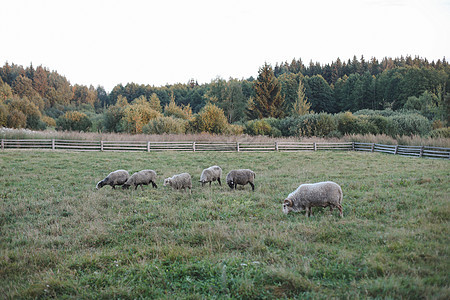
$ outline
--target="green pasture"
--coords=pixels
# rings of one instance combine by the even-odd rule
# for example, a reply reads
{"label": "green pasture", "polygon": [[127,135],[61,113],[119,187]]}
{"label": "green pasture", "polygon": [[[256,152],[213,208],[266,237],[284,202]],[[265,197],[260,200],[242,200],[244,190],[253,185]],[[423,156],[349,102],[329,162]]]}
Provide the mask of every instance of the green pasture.
{"label": "green pasture", "polygon": [[[183,299],[226,298],[259,299],[289,298],[306,299],[345,298],[351,299],[366,298],[450,299],[450,293],[450,161],[412,158],[374,153],[342,152],[254,153],[202,153],[163,152],[159,153],[15,151],[1,151],[0,159],[0,298],[13,299],[51,298],[78,299]],[[343,205],[344,217],[339,219],[337,210],[315,208],[310,219],[303,213],[282,214],[282,203],[285,197],[302,183],[332,180],[341,185],[344,195]],[[153,169],[158,173],[157,190],[148,185],[142,190],[113,190],[109,185],[97,191],[94,186],[112,170],[125,169],[131,173],[144,169]],[[225,183],[226,174],[234,168],[249,168],[256,172],[255,193],[248,184],[232,192]],[[178,192],[162,186],[164,178],[187,171],[193,178],[192,194]],[[221,166],[224,173],[221,187],[217,182],[202,188],[199,179],[202,169],[216,164]]]}

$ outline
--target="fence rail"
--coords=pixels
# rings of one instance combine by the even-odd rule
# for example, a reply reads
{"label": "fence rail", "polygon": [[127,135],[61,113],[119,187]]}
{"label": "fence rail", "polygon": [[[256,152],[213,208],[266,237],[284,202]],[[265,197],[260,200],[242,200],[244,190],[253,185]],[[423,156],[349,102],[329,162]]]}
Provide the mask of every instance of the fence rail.
{"label": "fence rail", "polygon": [[231,152],[264,152],[277,151],[282,152],[315,151],[355,151],[378,152],[407,156],[433,158],[450,159],[450,148],[422,146],[386,145],[374,143],[347,142],[335,143],[316,143],[286,142],[282,141],[272,142],[207,142],[162,142],[140,141],[103,141],[75,140],[43,139],[1,139],[1,150],[10,149],[42,149],[76,151],[139,151],[143,152],[164,151],[208,151]]}

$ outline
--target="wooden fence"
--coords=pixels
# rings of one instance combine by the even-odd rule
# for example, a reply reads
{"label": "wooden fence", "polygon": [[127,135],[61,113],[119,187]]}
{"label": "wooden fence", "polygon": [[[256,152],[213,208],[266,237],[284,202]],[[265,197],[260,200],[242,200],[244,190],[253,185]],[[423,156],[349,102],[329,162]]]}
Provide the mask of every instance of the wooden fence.
{"label": "wooden fence", "polygon": [[278,151],[282,152],[307,151],[356,151],[379,152],[407,156],[450,159],[450,148],[422,146],[387,145],[372,143],[346,142],[338,143],[316,143],[286,142],[282,141],[272,142],[178,142],[114,141],[63,140],[56,139],[1,139],[1,150],[10,149],[38,149],[61,150],[84,151],[138,151],[143,152],[166,151],[209,151],[232,152],[261,152]]}

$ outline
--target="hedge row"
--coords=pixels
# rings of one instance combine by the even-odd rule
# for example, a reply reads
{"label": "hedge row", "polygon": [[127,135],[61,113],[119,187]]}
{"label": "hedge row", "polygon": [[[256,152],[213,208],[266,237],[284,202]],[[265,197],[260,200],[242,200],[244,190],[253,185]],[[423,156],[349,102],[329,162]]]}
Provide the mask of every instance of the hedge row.
{"label": "hedge row", "polygon": [[[309,114],[297,117],[290,117],[282,119],[274,119],[272,118],[248,121],[245,125],[245,133],[252,135],[265,135],[277,137],[284,136],[295,136],[340,137],[346,134],[386,134],[391,136],[414,135],[427,136],[431,134],[432,130],[432,123],[426,118],[421,115],[414,113],[394,113],[387,116],[380,114],[353,114],[349,112],[332,115],[327,113]],[[435,136],[441,136],[446,134],[446,129],[432,131]]]}

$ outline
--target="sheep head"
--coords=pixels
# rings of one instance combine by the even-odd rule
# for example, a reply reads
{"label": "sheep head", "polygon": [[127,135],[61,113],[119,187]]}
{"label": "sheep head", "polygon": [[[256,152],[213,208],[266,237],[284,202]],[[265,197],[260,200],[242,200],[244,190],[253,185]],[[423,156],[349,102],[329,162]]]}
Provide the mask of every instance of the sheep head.
{"label": "sheep head", "polygon": [[234,183],[232,179],[231,181],[228,181],[227,183],[232,190],[234,187]]}
{"label": "sheep head", "polygon": [[103,181],[99,181],[96,186],[96,188],[97,190],[101,188],[105,185],[104,181],[102,180]]}
{"label": "sheep head", "polygon": [[166,186],[171,184],[171,178],[166,178],[164,181],[163,186]]}
{"label": "sheep head", "polygon": [[285,199],[283,205],[283,213],[287,214],[291,211],[293,211],[293,203],[291,199]]}

